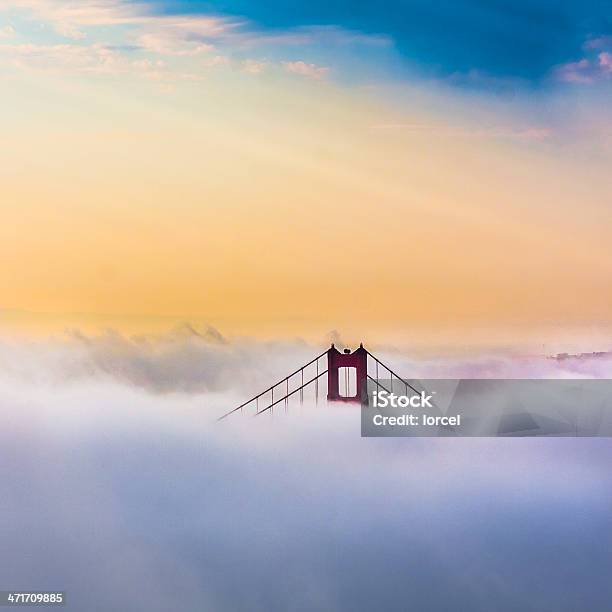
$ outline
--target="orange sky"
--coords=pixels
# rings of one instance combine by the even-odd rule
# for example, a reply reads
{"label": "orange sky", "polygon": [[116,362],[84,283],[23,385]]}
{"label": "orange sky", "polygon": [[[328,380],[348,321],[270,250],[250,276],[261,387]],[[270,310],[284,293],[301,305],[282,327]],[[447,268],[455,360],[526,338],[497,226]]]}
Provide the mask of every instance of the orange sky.
{"label": "orange sky", "polygon": [[[612,325],[612,264],[609,241],[611,195],[609,142],[595,148],[587,135],[539,128],[524,103],[508,104],[425,84],[407,86],[392,99],[383,86],[371,89],[336,85],[333,81],[278,74],[255,75],[229,70],[167,88],[155,80],[135,81],[122,75],[102,78],[29,68],[4,75],[4,120],[0,164],[2,223],[0,227],[0,308],[42,313],[38,320],[67,322],[78,313],[103,314],[131,329],[168,319],[194,318],[221,324],[227,333],[303,335],[332,329],[371,330],[447,329],[454,339],[476,328],[512,329]],[[0,315],[1,329],[22,326],[26,315]]]}

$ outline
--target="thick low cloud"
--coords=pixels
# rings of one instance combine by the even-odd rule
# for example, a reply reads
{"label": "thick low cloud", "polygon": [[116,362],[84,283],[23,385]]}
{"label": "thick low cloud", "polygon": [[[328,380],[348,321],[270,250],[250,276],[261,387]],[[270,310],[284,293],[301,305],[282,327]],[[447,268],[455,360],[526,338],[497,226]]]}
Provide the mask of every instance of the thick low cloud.
{"label": "thick low cloud", "polygon": [[242,416],[215,424],[213,417],[245,391],[196,367],[179,385],[153,383],[158,372],[200,359],[213,371],[217,364],[238,365],[243,350],[241,385],[260,378],[258,358],[270,375],[313,349],[299,343],[267,345],[200,339],[134,341],[112,336],[96,340],[74,337],[68,342],[22,345],[8,361],[4,344],[0,380],[0,560],[3,589],[60,589],[69,593],[66,610],[152,612],[318,610],[605,610],[611,598],[612,538],[608,523],[612,508],[611,443],[602,439],[361,439],[358,414],[353,407],[303,404],[269,418]]}
{"label": "thick low cloud", "polygon": [[211,327],[199,331],[186,322],[170,332],[154,336],[127,336],[111,330],[102,335],[88,336],[78,331],[71,331],[59,337],[43,341],[0,340],[0,371],[6,376],[11,376],[24,382],[63,382],[90,378],[111,380],[158,393],[173,392],[194,393],[249,389],[269,382],[271,378],[279,378],[287,374],[285,370],[310,360],[318,350],[300,341],[288,342],[257,342],[247,339],[229,341],[218,331]]}
{"label": "thick low cloud", "polygon": [[[59,383],[89,379],[110,381],[156,393],[235,393],[241,396],[251,395],[277,381],[323,352],[329,345],[327,339],[316,346],[301,340],[266,342],[243,338],[229,339],[212,327],[197,329],[187,322],[167,333],[153,336],[127,336],[110,329],[104,335],[89,336],[76,330],[51,339],[31,341],[0,339],[0,375],[28,384]],[[544,356],[488,355],[467,358],[447,357],[432,359],[380,347],[373,352],[404,378],[604,378],[612,376],[612,352],[555,359]],[[335,331],[329,337],[341,348],[342,340]]]}

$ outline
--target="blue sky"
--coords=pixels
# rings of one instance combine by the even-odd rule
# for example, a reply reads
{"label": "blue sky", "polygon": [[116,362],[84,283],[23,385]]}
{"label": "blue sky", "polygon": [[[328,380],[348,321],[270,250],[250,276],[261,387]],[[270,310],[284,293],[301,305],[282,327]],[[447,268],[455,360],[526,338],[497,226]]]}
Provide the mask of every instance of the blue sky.
{"label": "blue sky", "polygon": [[[422,78],[448,81],[452,85],[466,85],[495,92],[509,85],[512,91],[519,86],[550,88],[561,84],[581,85],[608,84],[612,76],[612,0],[392,0],[381,6],[372,2],[340,0],[312,1],[195,0],[83,0],[77,4],[62,0],[9,0],[0,7],[0,50],[5,54],[32,55],[32,50],[16,46],[23,43],[60,44],[81,45],[96,44],[125,53],[143,51],[185,58],[197,55],[197,45],[225,55],[224,60],[266,62],[304,62],[295,69],[318,78],[324,74],[347,83],[402,82]],[[146,29],[145,38],[137,36]]]}
{"label": "blue sky", "polygon": [[275,31],[314,26],[333,26],[347,30],[388,37],[406,62],[436,76],[475,71],[497,78],[510,78],[536,82],[544,78],[553,67],[582,59],[585,42],[612,34],[612,2],[608,0],[451,0],[392,0],[381,5],[373,2],[341,0],[315,0],[311,2],[276,0],[262,2],[250,0],[216,0],[203,2],[155,1],[156,9],[168,13],[212,13],[244,17],[259,29]]}

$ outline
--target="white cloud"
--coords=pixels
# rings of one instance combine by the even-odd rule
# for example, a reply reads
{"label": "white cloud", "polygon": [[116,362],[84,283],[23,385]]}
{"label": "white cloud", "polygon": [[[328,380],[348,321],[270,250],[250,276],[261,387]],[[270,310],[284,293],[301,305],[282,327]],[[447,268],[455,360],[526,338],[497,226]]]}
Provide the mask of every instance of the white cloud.
{"label": "white cloud", "polygon": [[[46,382],[55,384],[87,380],[111,381],[155,393],[166,392],[198,393],[210,391],[242,394],[243,399],[269,386],[322,352],[322,346],[313,346],[300,341],[260,342],[248,339],[228,339],[212,327],[196,327],[185,323],[166,333],[147,336],[126,336],[112,330],[100,336],[90,336],[74,331],[60,338],[27,342],[0,338],[0,379],[16,380],[33,387]],[[468,359],[439,358],[435,360],[421,359],[395,351],[386,352],[384,348],[376,351],[378,357],[397,371],[407,373],[417,378],[609,378],[612,371],[612,353],[600,355],[581,355],[575,358],[557,359],[534,357],[481,356]]]}
{"label": "white cloud", "polygon": [[[252,24],[240,19],[215,15],[173,15],[156,13],[151,5],[141,1],[114,0],[6,0],[0,11],[9,9],[23,11],[26,17],[43,23],[61,35],[75,41],[92,40],[89,45],[38,43],[26,46],[5,48],[0,52],[11,55],[19,65],[42,68],[64,67],[95,72],[129,72],[132,61],[128,56],[130,52],[138,52],[152,56],[182,58],[205,58],[189,69],[194,73],[199,69],[231,64],[227,55],[216,50],[243,49],[249,46],[323,44],[327,45],[358,44],[386,45],[389,41],[379,36],[371,36],[334,27],[297,28],[273,33],[258,31]],[[286,71],[306,78],[321,79],[330,72],[331,68],[301,61],[284,61],[279,64]],[[241,62],[240,67],[243,72],[255,75],[263,73],[272,66],[273,62],[248,58]],[[113,45],[109,44],[108,33],[102,26],[113,29]],[[6,28],[0,32],[0,38],[6,38],[12,31]],[[144,66],[139,56],[136,67]],[[150,76],[155,72],[147,67],[146,73]],[[167,70],[185,70],[175,66]],[[215,55],[206,59],[215,50]]]}
{"label": "white cloud", "polygon": [[570,83],[592,83],[594,80],[593,68],[591,62],[585,58],[576,62],[572,62],[559,66],[555,71],[555,76],[560,81]]}
{"label": "white cloud", "polygon": [[587,56],[577,61],[571,62],[558,66],[553,72],[554,77],[561,82],[584,84],[592,84],[607,80],[612,76],[612,37],[606,36],[588,40],[584,46]]}
{"label": "white cloud", "polygon": [[71,44],[43,45],[24,44],[16,45],[0,45],[0,55],[12,60],[14,64],[21,67],[39,69],[63,69],[67,68],[80,71],[91,72],[109,73],[124,72],[128,65],[119,52],[101,45],[86,46]]}
{"label": "white cloud", "polygon": [[289,72],[313,79],[321,79],[329,73],[330,69],[329,67],[319,66],[315,64],[305,62],[300,60],[301,61],[288,61],[282,62],[283,67]]}
{"label": "white cloud", "polygon": [[113,25],[131,23],[146,14],[146,7],[139,3],[132,4],[121,0],[83,0],[79,2],[68,2],[64,0],[9,0],[7,8],[17,8],[31,11],[36,17],[52,24],[59,33],[69,38],[80,39],[85,37],[85,33],[81,30],[81,26]]}
{"label": "white cloud", "polygon": [[206,68],[213,68],[230,65],[231,61],[229,57],[222,55],[214,55],[204,58],[202,61],[202,65]]}
{"label": "white cloud", "polygon": [[[27,69],[66,70],[104,74],[134,74],[151,80],[169,82],[202,79],[201,69],[228,64],[230,60],[219,54],[206,58],[215,48],[214,40],[229,34],[241,25],[238,21],[212,16],[185,16],[153,14],[150,7],[141,2],[128,2],[124,0],[83,0],[77,3],[64,0],[11,0],[7,8],[20,9],[28,12],[34,17],[52,26],[55,31],[76,41],[92,38],[94,43],[0,45],[0,55],[11,60],[14,66]],[[123,39],[121,45],[110,45],[92,29],[100,26],[127,26],[119,35]],[[204,61],[187,68],[168,65],[158,59],[164,56],[189,59],[204,56]],[[135,52],[142,52],[134,57],[129,57]]]}
{"label": "white cloud", "polygon": [[138,45],[144,50],[161,55],[171,55],[181,57],[197,56],[209,52],[214,49],[214,45],[201,42],[194,42],[183,40],[180,36],[172,35],[158,31],[145,33],[139,36],[137,40]]}
{"label": "white cloud", "polygon": [[321,350],[297,342],[260,343],[248,340],[229,341],[217,330],[211,327],[195,327],[186,323],[165,334],[157,335],[130,337],[111,331],[99,336],[88,336],[77,331],[68,333],[60,339],[35,342],[14,342],[0,339],[0,379],[5,376],[19,380],[65,382],[91,378],[114,381],[155,392],[180,392],[195,393],[207,391],[237,391],[251,392],[252,388],[265,388],[269,382],[284,377],[288,363],[297,366],[308,361]]}
{"label": "white cloud", "polygon": [[199,80],[202,76],[192,72],[174,70],[162,60],[146,58],[134,59],[114,48],[98,44],[87,45],[75,44],[42,45],[26,44],[0,44],[0,56],[16,67],[27,70],[60,71],[105,75],[129,74],[150,80],[171,82]]}
{"label": "white cloud", "polygon": [[612,55],[607,52],[600,52],[595,59],[590,59],[584,58],[580,61],[568,63],[557,68],[555,74],[558,80],[569,83],[591,84],[608,79],[612,74]]}
{"label": "white cloud", "polygon": [[598,62],[600,70],[608,75],[612,74],[612,53],[608,52],[601,52],[598,57]]}
{"label": "white cloud", "polygon": [[195,47],[202,44],[204,38],[218,36],[229,31],[238,26],[238,22],[218,17],[157,15],[153,13],[148,5],[140,2],[128,2],[124,0],[81,0],[77,2],[69,2],[65,0],[9,0],[8,8],[17,8],[28,10],[42,20],[51,23],[60,34],[70,38],[81,39],[86,37],[85,28],[98,26],[129,25],[140,27],[143,31],[142,35],[151,37],[149,41],[154,41],[155,45],[172,50],[176,42],[192,40]]}
{"label": "white cloud", "polygon": [[262,73],[266,71],[270,65],[270,63],[266,61],[257,60],[253,59],[245,59],[241,65],[242,71],[253,75],[257,75]]}
{"label": "white cloud", "polygon": [[[507,603],[496,609],[567,609],[566,601],[580,601],[585,609],[603,609],[610,592],[607,561],[610,549],[609,520],[612,452],[606,440],[541,439],[362,439],[359,434],[359,412],[352,406],[305,405],[301,413],[209,423],[219,407],[219,395],[149,394],[111,380],[81,380],[45,385],[8,380],[0,368],[1,544],[10,561],[3,564],[3,580],[10,584],[58,584],[70,594],[67,609],[154,612],[177,609],[177,592],[184,612],[199,610],[316,610],[364,612],[377,608],[402,609],[409,600],[413,609],[488,611],[492,597]],[[45,351],[40,346],[29,354],[6,351],[9,366],[31,368],[31,356],[40,358]],[[539,577],[537,592],[522,587]],[[282,588],[269,577],[278,575],[282,566]]]}

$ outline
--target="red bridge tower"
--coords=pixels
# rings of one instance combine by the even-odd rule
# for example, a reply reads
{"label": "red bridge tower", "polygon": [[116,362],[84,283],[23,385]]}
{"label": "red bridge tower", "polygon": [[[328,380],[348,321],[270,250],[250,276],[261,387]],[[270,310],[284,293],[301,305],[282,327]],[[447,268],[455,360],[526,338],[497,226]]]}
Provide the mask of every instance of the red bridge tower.
{"label": "red bridge tower", "polygon": [[[368,353],[362,343],[352,354],[348,348],[342,353],[332,344],[330,348],[327,352],[328,366],[328,393],[327,397],[328,401],[338,401],[367,403],[367,361]],[[353,396],[344,396],[340,395],[339,382],[339,368],[351,368],[355,370],[356,388],[356,394]]]}

